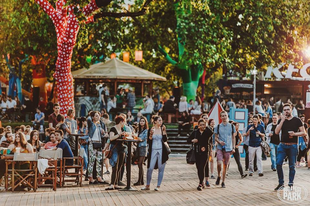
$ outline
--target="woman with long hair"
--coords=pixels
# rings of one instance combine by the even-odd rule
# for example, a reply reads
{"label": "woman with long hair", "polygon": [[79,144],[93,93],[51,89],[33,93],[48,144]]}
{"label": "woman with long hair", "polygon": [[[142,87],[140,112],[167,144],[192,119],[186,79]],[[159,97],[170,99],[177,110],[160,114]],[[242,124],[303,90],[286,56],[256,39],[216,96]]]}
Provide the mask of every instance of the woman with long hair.
{"label": "woman with long hair", "polygon": [[239,130],[239,123],[237,122],[233,122],[234,127],[235,125],[236,131],[236,136],[234,137],[235,139],[235,152],[233,154],[235,160],[238,167],[239,172],[241,176],[241,178],[243,178],[247,176],[247,174],[244,174],[242,166],[240,159],[239,147],[243,141],[242,139],[243,139],[241,134]]}
{"label": "woman with long hair", "polygon": [[204,119],[200,119],[198,122],[198,130],[194,130],[188,139],[188,143],[192,143],[194,147],[196,161],[196,165],[199,181],[199,186],[198,184],[197,190],[201,191],[203,187],[204,189],[203,181],[206,175],[206,171],[207,163],[209,156],[209,145],[211,141],[213,133],[209,127],[206,127],[206,123]]}
{"label": "woman with long hair", "polygon": [[138,181],[133,185],[137,186],[140,185],[144,185],[144,176],[143,165],[145,158],[147,154],[147,135],[149,127],[148,128],[148,123],[146,117],[142,116],[139,122],[138,131],[138,136],[142,141],[138,143],[137,149],[139,158],[138,158],[139,176]]}
{"label": "woman with long hair", "polygon": [[159,191],[160,187],[161,184],[163,179],[165,166],[166,166],[166,162],[169,158],[168,153],[164,144],[168,141],[167,136],[166,128],[163,124],[162,118],[159,116],[155,116],[151,119],[153,119],[153,126],[148,132],[148,143],[149,147],[148,158],[148,163],[147,168],[148,166],[147,175],[147,183],[145,187],[141,189],[144,190],[150,190],[150,185],[152,177],[153,170],[156,169],[156,164],[158,167],[158,179],[157,186],[154,191]]}
{"label": "woman with long hair", "polygon": [[40,150],[41,146],[44,146],[44,142],[43,144],[39,139],[39,131],[37,130],[33,130],[32,132],[31,130],[30,137],[30,138],[28,142],[33,147],[33,151],[35,152]]}
{"label": "woman with long hair", "polygon": [[20,153],[33,153],[33,149],[31,145],[26,141],[25,135],[21,132],[17,132],[15,135],[15,139],[13,143],[9,145],[8,149],[14,153],[16,152],[16,148],[20,148]]}
{"label": "woman with long hair", "polygon": [[110,190],[119,189],[118,184],[120,180],[120,177],[121,169],[123,165],[125,156],[127,149],[126,144],[125,146],[123,142],[115,141],[118,139],[122,139],[122,137],[125,133],[124,130],[125,122],[125,118],[122,116],[117,116],[115,119],[116,126],[112,127],[109,134],[110,134],[110,150],[112,151],[112,155],[110,159],[110,165],[112,166],[112,170],[111,181],[110,186],[105,190]]}

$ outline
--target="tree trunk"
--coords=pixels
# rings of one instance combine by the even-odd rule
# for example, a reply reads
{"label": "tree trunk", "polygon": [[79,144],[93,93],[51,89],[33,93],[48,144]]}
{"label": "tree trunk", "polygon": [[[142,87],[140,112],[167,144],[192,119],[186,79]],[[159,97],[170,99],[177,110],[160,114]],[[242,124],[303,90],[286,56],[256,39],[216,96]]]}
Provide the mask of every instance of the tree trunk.
{"label": "tree trunk", "polygon": [[[52,20],[54,24],[57,36],[57,49],[58,53],[56,65],[56,70],[54,76],[57,86],[57,96],[60,106],[60,112],[66,116],[68,109],[74,109],[74,93],[73,80],[71,72],[71,60],[74,46],[75,46],[77,35],[79,28],[80,24],[74,12],[75,5],[70,5],[66,9],[64,0],[58,0],[56,3],[56,9],[52,7],[48,0],[36,0],[37,4],[39,4],[49,16]],[[91,0],[89,4],[83,8],[83,12],[85,16],[89,16],[92,12],[98,9],[95,0]]]}

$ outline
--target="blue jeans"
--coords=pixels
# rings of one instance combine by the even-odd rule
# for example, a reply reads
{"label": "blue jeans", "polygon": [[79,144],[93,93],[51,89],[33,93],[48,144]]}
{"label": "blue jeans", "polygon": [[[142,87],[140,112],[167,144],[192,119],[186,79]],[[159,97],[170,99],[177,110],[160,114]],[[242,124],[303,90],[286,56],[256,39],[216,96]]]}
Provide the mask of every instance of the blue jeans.
{"label": "blue jeans", "polygon": [[282,164],[283,166],[283,162],[286,156],[288,156],[289,164],[289,184],[293,184],[294,180],[295,172],[295,168],[296,158],[298,153],[297,144],[293,145],[287,145],[280,143],[278,147],[277,156],[277,172],[280,186],[284,184],[284,178]]}
{"label": "blue jeans", "polygon": [[84,153],[84,158],[83,156],[84,162],[84,164],[83,169],[86,170],[87,170],[88,166],[88,145],[81,145],[81,148],[83,148],[85,152]]}
{"label": "blue jeans", "polygon": [[278,145],[272,143],[268,144],[270,145],[271,152],[270,150],[271,164],[272,162],[271,168],[274,169],[276,168],[276,161],[277,155]]}

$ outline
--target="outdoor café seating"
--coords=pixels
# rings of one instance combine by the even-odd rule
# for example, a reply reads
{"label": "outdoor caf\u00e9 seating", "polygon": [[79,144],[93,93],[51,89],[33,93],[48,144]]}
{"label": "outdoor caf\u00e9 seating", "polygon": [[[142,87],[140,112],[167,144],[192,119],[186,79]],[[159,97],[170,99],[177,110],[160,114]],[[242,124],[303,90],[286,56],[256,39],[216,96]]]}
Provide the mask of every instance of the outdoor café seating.
{"label": "outdoor caf\u00e9 seating", "polygon": [[[65,182],[75,182],[78,184],[76,185],[82,186],[83,169],[84,163],[84,158],[83,158],[85,150],[82,148],[80,148],[79,151],[78,156],[70,157],[63,157],[63,165],[62,184],[64,187]],[[70,164],[71,161],[73,161],[73,164]]]}
{"label": "outdoor caf\u00e9 seating", "polygon": [[[38,157],[37,153],[15,153],[12,159],[7,159],[6,162],[5,184],[5,189],[7,190],[11,189],[13,191],[18,187],[25,187],[29,190],[33,189],[35,192],[37,188],[37,165]],[[11,187],[8,186],[10,185]]]}
{"label": "outdoor caf\u00e9 seating", "polygon": [[54,191],[56,191],[57,183],[57,176],[59,176],[60,185],[61,185],[62,179],[62,149],[58,148],[57,150],[49,150],[41,149],[38,155],[39,157],[39,161],[41,161],[45,160],[47,164],[46,168],[41,172],[39,166],[38,164],[38,187],[52,187]]}

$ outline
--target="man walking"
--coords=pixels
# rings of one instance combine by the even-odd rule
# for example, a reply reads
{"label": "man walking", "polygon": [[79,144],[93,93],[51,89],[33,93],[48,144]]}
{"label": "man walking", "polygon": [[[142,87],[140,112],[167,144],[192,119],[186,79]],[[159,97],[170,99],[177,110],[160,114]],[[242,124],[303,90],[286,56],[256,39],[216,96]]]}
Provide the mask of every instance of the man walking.
{"label": "man walking", "polygon": [[218,177],[216,181],[216,185],[219,185],[221,178],[222,163],[223,163],[222,182],[221,186],[225,189],[225,180],[227,167],[229,163],[231,154],[235,153],[235,138],[234,138],[236,131],[234,125],[230,124],[228,121],[228,115],[226,111],[221,111],[220,116],[222,121],[223,122],[216,127],[215,127],[214,131],[215,135],[215,139],[217,142],[217,163]]}
{"label": "man walking", "polygon": [[246,134],[250,136],[249,141],[249,172],[249,176],[253,176],[254,170],[254,162],[255,156],[256,154],[256,158],[259,175],[261,178],[263,175],[262,156],[262,149],[260,145],[261,141],[264,140],[265,135],[265,131],[263,126],[259,123],[259,119],[258,115],[254,115],[253,118],[253,124],[248,126]]}
{"label": "man walking", "polygon": [[284,160],[286,156],[288,156],[289,162],[289,181],[288,186],[291,187],[293,186],[295,173],[295,167],[296,159],[298,151],[297,145],[298,141],[298,136],[303,136],[306,140],[306,134],[305,129],[302,122],[299,118],[292,116],[292,106],[289,104],[283,104],[283,115],[280,122],[275,130],[275,134],[279,134],[281,130],[281,141],[278,147],[277,162],[276,162],[278,178],[279,183],[275,190],[279,190],[283,189],[284,185],[284,178],[282,166]]}

